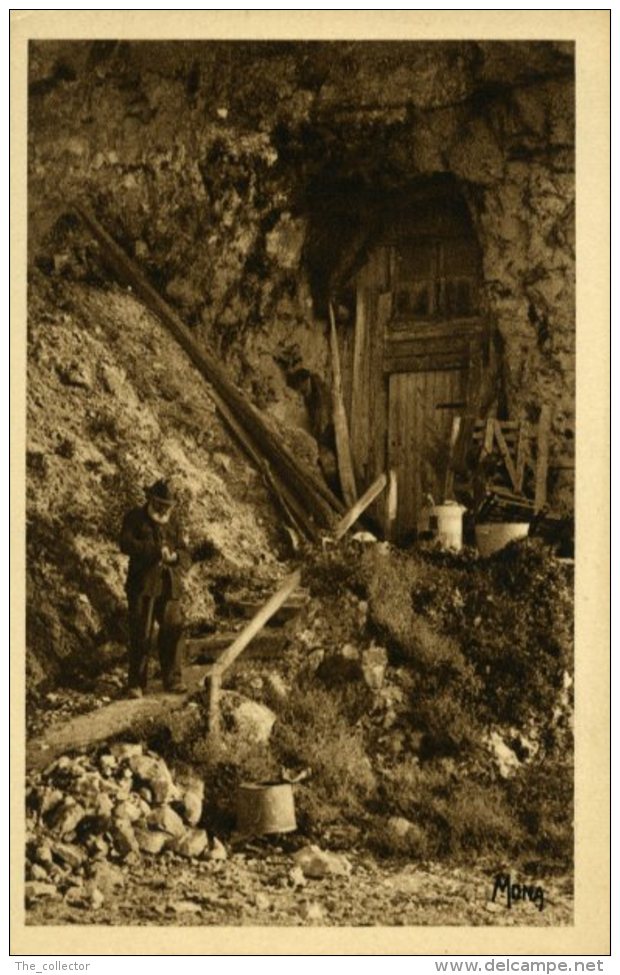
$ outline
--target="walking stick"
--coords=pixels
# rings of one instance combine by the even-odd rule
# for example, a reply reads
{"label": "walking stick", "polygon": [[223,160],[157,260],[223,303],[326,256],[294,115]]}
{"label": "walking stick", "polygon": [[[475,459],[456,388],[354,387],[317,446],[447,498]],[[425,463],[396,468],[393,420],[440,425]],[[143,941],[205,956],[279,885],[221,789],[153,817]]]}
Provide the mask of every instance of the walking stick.
{"label": "walking stick", "polygon": [[[148,680],[148,670],[152,648],[154,624],[154,607],[157,596],[151,592],[148,598],[148,602],[145,627],[144,634],[144,638],[146,650],[145,683],[146,684]],[[159,570],[158,573],[158,585],[154,588],[159,589]],[[156,568],[160,570],[161,566],[159,564]]]}

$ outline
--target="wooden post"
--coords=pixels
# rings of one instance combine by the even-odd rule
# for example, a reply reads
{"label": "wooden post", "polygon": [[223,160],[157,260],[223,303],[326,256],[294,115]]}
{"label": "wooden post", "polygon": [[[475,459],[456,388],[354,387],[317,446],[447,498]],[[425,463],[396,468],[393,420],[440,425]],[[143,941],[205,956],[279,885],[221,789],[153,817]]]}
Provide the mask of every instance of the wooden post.
{"label": "wooden post", "polygon": [[446,470],[444,486],[444,501],[452,499],[454,484],[454,462],[455,450],[461,425],[461,416],[455,416],[452,421]]}
{"label": "wooden post", "polygon": [[494,432],[495,430],[493,418],[488,418],[485,423],[484,432],[483,450],[486,455],[490,454],[493,450]]}
{"label": "wooden post", "polygon": [[386,498],[385,520],[386,528],[386,537],[389,541],[393,541],[395,533],[395,526],[398,508],[398,486],[397,473],[395,469],[390,469],[388,477],[388,482]]}
{"label": "wooden post", "polygon": [[353,505],[357,497],[357,491],[352,459],[350,438],[342,388],[342,381],[338,339],[332,302],[330,300],[329,306],[331,359],[332,363],[332,400],[337,459],[341,488],[345,502],[349,505]]}
{"label": "wooden post", "polygon": [[219,738],[221,729],[220,714],[220,708],[221,674],[214,666],[209,679],[208,728],[209,734],[215,739]]}
{"label": "wooden post", "polygon": [[542,405],[538,424],[537,441],[537,451],[535,481],[535,489],[534,509],[537,514],[546,504],[547,496],[547,482],[549,447],[549,440],[551,424],[551,411],[549,405]]}

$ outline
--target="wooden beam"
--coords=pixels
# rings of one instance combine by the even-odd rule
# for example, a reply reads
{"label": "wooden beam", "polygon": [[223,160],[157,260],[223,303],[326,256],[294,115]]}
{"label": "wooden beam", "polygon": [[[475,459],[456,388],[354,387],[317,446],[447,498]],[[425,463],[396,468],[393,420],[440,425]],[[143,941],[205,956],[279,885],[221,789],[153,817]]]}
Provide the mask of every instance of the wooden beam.
{"label": "wooden beam", "polygon": [[220,413],[241,446],[262,475],[263,479],[290,525],[311,541],[318,541],[319,533],[312,521],[295,497],[290,492],[285,484],[279,482],[266,459],[257,451],[243,429],[225,403],[215,391],[211,389],[211,395]]}
{"label": "wooden beam", "polygon": [[332,400],[336,450],[340,482],[343,496],[348,506],[353,505],[357,497],[357,490],[353,466],[348,422],[343,398],[341,369],[338,342],[333,305],[330,300],[329,305],[330,333],[330,342],[332,369]]}
{"label": "wooden beam", "polygon": [[345,508],[317,475],[295,457],[283,441],[268,426],[259,412],[227,375],[217,358],[203,345],[198,343],[187,326],[157,292],[136,265],[89,211],[80,205],[74,204],[74,208],[101,246],[104,259],[157,316],[183,348],[199,371],[203,374],[240,423],[258,451],[265,455],[300,501],[324,527],[332,527],[335,512],[341,513]]}

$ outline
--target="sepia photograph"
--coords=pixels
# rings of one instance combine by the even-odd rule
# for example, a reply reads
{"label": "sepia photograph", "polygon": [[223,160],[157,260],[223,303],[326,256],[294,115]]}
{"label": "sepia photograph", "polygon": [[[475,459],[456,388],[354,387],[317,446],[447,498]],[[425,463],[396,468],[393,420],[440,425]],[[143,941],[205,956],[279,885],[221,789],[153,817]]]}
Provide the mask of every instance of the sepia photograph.
{"label": "sepia photograph", "polygon": [[25,560],[24,922],[27,927],[570,928],[574,923],[574,805],[576,370],[576,45],[572,40],[492,39],[132,39],[94,36],[30,39],[27,48],[27,266]]}

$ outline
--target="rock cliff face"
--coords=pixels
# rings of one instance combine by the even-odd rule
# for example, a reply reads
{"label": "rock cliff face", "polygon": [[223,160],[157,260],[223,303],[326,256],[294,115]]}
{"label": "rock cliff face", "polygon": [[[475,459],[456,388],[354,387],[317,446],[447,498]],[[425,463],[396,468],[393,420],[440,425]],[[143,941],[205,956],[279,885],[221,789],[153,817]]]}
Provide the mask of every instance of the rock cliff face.
{"label": "rock cliff face", "polygon": [[[272,563],[278,530],[270,507],[220,425],[198,379],[180,352],[130,295],[113,287],[93,241],[69,210],[72,200],[86,202],[201,339],[217,352],[257,406],[271,415],[306,460],[319,461],[310,377],[329,376],[325,296],[348,279],[355,241],[371,242],[373,222],[389,202],[409,199],[425,181],[449,178],[466,204],[482,253],[483,310],[503,339],[503,393],[510,413],[522,410],[535,422],[542,403],[554,406],[549,494],[556,509],[571,508],[574,431],[574,55],[572,45],[553,43],[266,43],[52,42],[31,42],[29,92],[29,213],[30,317],[29,348],[29,641],[36,649],[32,672],[37,679],[53,660],[81,657],[86,646],[97,649],[123,638],[118,622],[123,567],[115,545],[120,508],[154,476],[176,474],[195,523],[192,534],[250,576]],[[203,619],[213,610],[196,571],[194,610]],[[87,563],[90,590],[81,589]]]}
{"label": "rock cliff face", "polygon": [[556,507],[571,507],[574,425],[574,52],[570,43],[245,43],[111,42],[34,42],[30,52],[30,261],[51,275],[93,277],[92,245],[72,221],[62,216],[72,198],[86,200],[197,332],[223,355],[258,406],[296,425],[305,449],[312,453],[314,443],[302,431],[311,427],[300,391],[288,383],[300,367],[324,376],[327,366],[323,299],[355,219],[360,195],[380,209],[383,198],[408,194],[425,177],[450,174],[467,203],[482,251],[484,311],[503,337],[503,388],[511,413],[523,409],[533,421],[542,402],[554,405],[550,489]]}

